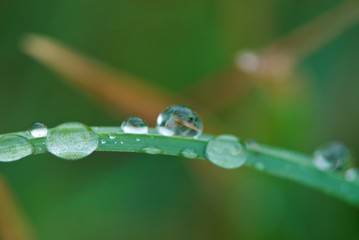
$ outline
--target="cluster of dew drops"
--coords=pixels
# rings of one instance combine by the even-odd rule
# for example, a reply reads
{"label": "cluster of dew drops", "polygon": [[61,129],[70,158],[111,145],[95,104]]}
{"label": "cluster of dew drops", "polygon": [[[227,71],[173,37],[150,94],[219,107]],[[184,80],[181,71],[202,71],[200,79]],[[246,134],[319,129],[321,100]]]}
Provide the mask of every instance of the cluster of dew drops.
{"label": "cluster of dew drops", "polygon": [[[106,140],[103,139],[99,142],[98,136],[93,129],[81,123],[74,122],[62,124],[50,130],[43,123],[35,123],[28,132],[28,136],[17,134],[9,134],[0,136],[0,162],[8,162],[20,159],[32,154],[36,151],[46,150],[57,157],[69,160],[76,160],[87,156],[97,149],[99,144],[106,144]],[[168,136],[176,136],[194,138],[199,138],[203,130],[203,124],[201,119],[197,113],[187,106],[175,105],[166,109],[158,115],[156,128],[157,134]],[[342,172],[347,181],[354,181],[358,179],[359,171],[353,165],[353,159],[347,147],[341,143],[337,142],[333,142],[320,147],[314,152],[313,159],[313,165],[317,168],[323,171]],[[230,135],[221,135],[211,139],[208,143],[205,152],[206,158],[214,164],[224,168],[237,168],[241,166],[245,163],[247,156],[246,146],[237,137]],[[138,117],[131,117],[121,123],[120,131],[129,134],[149,134],[149,129],[147,123],[142,119]],[[198,154],[195,149],[188,147],[182,150],[180,154],[185,157],[190,158],[197,158]],[[38,147],[35,151],[33,145],[27,140],[30,138],[46,138],[44,146]],[[154,154],[161,153],[161,149],[156,146],[148,146],[142,150],[147,153]],[[109,138],[113,140],[115,136],[110,134]],[[120,140],[120,144],[125,143]],[[139,141],[138,137],[135,141]]]}

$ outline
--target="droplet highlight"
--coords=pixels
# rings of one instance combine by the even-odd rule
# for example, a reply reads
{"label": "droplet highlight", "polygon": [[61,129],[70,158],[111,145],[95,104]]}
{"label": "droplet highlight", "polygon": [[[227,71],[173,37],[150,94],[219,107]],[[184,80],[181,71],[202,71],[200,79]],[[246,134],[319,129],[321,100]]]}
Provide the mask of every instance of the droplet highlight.
{"label": "droplet highlight", "polygon": [[201,119],[198,114],[188,107],[179,105],[175,105],[168,108],[161,113],[159,115],[157,119],[157,130],[159,134],[167,136],[177,136],[192,137],[196,138],[200,136],[203,130],[203,124]]}
{"label": "droplet highlight", "polygon": [[29,131],[31,136],[35,138],[37,138],[46,137],[48,133],[48,129],[46,125],[42,123],[37,122],[35,123],[34,123]]}
{"label": "droplet highlight", "polygon": [[220,135],[209,141],[206,148],[206,155],[209,161],[213,163],[218,166],[229,169],[241,167],[245,163],[247,155],[246,150],[243,144],[241,144],[237,137],[230,135]]}
{"label": "droplet highlight", "polygon": [[9,134],[11,135],[5,135],[0,137],[0,161],[3,162],[9,162],[21,159],[32,154],[33,152],[33,148],[30,142],[25,138],[14,134]]}
{"label": "droplet highlight", "polygon": [[98,137],[94,131],[89,127],[81,123],[74,122],[72,123],[65,123],[60,125],[49,131],[48,136],[46,140],[46,144],[48,151],[54,155],[63,159],[71,160],[75,160],[83,158],[89,155],[94,151],[95,151],[98,145]]}
{"label": "droplet highlight", "polygon": [[185,149],[181,152],[181,155],[186,158],[193,159],[197,158],[198,157],[198,153],[196,152],[197,151],[191,148],[187,148]]}
{"label": "droplet highlight", "polygon": [[158,154],[162,152],[160,148],[158,146],[152,145],[150,146],[145,147],[142,149],[145,153],[152,154]]}
{"label": "droplet highlight", "polygon": [[131,117],[126,120],[122,122],[121,127],[122,131],[126,133],[137,134],[147,134],[148,132],[148,127],[146,122],[142,119],[138,117]]}
{"label": "droplet highlight", "polygon": [[338,171],[344,169],[349,165],[352,160],[351,158],[351,154],[348,148],[343,144],[339,142],[334,142],[322,146],[317,149],[314,153],[314,164],[318,169],[323,170],[334,170]]}

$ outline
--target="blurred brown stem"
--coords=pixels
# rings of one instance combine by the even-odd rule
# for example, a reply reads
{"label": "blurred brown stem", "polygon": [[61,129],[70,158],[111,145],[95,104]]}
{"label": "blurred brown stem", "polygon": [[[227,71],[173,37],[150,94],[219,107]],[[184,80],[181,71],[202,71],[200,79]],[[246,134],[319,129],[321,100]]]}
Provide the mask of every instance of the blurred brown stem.
{"label": "blurred brown stem", "polygon": [[[294,30],[287,35],[279,39],[259,52],[252,52],[248,51],[239,53],[234,65],[222,73],[210,79],[201,82],[189,90],[189,96],[193,96],[196,100],[209,108],[209,110],[218,110],[227,107],[242,97],[247,96],[250,91],[258,84],[265,84],[277,90],[280,89],[286,91],[289,78],[293,73],[298,62],[312,54],[339,35],[354,25],[359,21],[359,1],[355,0],[348,0],[333,9],[328,11],[309,22]],[[294,84],[288,83],[288,87]]]}
{"label": "blurred brown stem", "polygon": [[159,89],[123,72],[114,71],[91,59],[82,55],[60,43],[48,37],[33,34],[28,36],[24,39],[22,47],[26,53],[46,65],[51,69],[65,77],[68,82],[103,103],[104,106],[110,106],[119,112],[123,112],[139,115],[151,123],[153,123],[156,115],[168,106],[176,102],[176,98],[164,91]]}
{"label": "blurred brown stem", "polygon": [[15,204],[15,200],[12,196],[11,192],[4,178],[0,176],[0,239],[5,240],[30,240],[34,239],[33,234],[28,225],[23,215]]}

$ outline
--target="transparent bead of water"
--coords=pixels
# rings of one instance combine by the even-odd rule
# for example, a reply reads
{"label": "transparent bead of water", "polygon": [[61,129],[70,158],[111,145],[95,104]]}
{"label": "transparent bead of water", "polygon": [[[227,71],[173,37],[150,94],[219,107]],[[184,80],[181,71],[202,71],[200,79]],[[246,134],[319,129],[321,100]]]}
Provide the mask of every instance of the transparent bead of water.
{"label": "transparent bead of water", "polygon": [[32,137],[37,138],[46,137],[48,133],[48,129],[46,125],[38,122],[34,123],[29,131]]}
{"label": "transparent bead of water", "polygon": [[138,117],[131,117],[126,120],[122,122],[121,127],[122,131],[126,133],[137,134],[147,134],[148,132],[148,127],[146,122],[142,119]]}
{"label": "transparent bead of water", "polygon": [[159,134],[167,136],[179,136],[192,137],[196,138],[200,136],[203,130],[203,124],[201,119],[198,114],[188,107],[179,105],[175,105],[166,109],[161,113],[159,115],[157,119],[157,130]]}
{"label": "transparent bead of water", "polygon": [[48,151],[54,155],[63,159],[72,160],[80,159],[89,155],[94,151],[95,151],[98,145],[98,137],[96,133],[89,127],[81,123],[71,122],[73,123],[65,123],[58,126],[51,130],[48,135],[46,140],[46,144]]}
{"label": "transparent bead of water", "polygon": [[351,154],[348,148],[343,144],[339,142],[333,142],[322,146],[317,149],[314,153],[314,163],[317,168],[321,170],[334,170],[338,171],[343,169],[347,167],[350,163],[352,161],[351,156]]}
{"label": "transparent bead of water", "polygon": [[158,154],[162,152],[160,148],[158,146],[152,145],[150,146],[145,147],[142,149],[145,153],[152,154]]}
{"label": "transparent bead of water", "polygon": [[182,152],[181,150],[181,155],[184,157],[191,159],[197,158],[198,157],[198,153],[196,152],[197,151],[191,148],[188,148],[184,149]]}
{"label": "transparent bead of water", "polygon": [[11,135],[5,135],[0,137],[0,162],[8,162],[17,160],[23,158],[32,154],[33,152],[33,148],[30,142],[25,138],[21,136],[13,134],[9,134]]}
{"label": "transparent bead of water", "polygon": [[216,137],[209,141],[206,148],[206,155],[209,161],[221,167],[229,169],[241,167],[246,161],[247,154],[246,150],[243,144],[239,141],[237,137],[230,135],[221,135]]}
{"label": "transparent bead of water", "polygon": [[359,171],[358,173],[358,169],[352,168],[347,169],[344,173],[344,176],[347,181],[352,182],[350,181],[355,181],[358,177]]}

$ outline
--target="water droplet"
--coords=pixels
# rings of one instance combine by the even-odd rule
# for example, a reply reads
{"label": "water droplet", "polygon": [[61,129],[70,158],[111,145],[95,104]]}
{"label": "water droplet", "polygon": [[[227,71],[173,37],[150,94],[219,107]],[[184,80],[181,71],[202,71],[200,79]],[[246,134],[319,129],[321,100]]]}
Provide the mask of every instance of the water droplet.
{"label": "water droplet", "polygon": [[101,142],[101,144],[106,144],[106,140],[104,139],[102,139]]}
{"label": "water droplet", "polygon": [[221,167],[230,169],[233,168],[237,168],[241,166],[245,163],[246,157],[247,156],[245,148],[239,141],[235,136],[227,135],[222,135],[217,137],[216,137],[210,141],[207,145],[206,151],[206,155],[209,161]]}
{"label": "water droplet", "polygon": [[37,122],[38,123],[34,123],[29,131],[32,137],[37,138],[46,137],[48,133],[48,129],[47,126],[41,123]]}
{"label": "water droplet", "polygon": [[125,133],[140,134],[147,134],[148,132],[148,127],[146,123],[143,119],[136,117],[131,117],[121,123],[121,128]]}
{"label": "water droplet", "polygon": [[338,142],[335,142],[324,145],[316,150],[314,153],[314,163],[317,168],[321,170],[341,170],[345,168],[351,161],[351,156],[350,152],[347,147],[343,144]]}
{"label": "water droplet", "polygon": [[197,150],[195,150],[191,148],[188,148],[184,149],[181,153],[182,156],[190,159],[193,159],[198,157],[198,155],[196,151]]}
{"label": "water droplet", "polygon": [[0,161],[3,162],[8,162],[17,160],[23,158],[32,154],[33,152],[33,148],[32,146],[26,138],[16,135],[12,134],[10,135],[5,135],[1,137],[0,138]]}
{"label": "water droplet", "polygon": [[265,169],[265,165],[261,162],[256,162],[255,164],[255,168],[258,170],[263,171]]}
{"label": "water droplet", "polygon": [[346,170],[344,174],[344,176],[346,180],[352,182],[350,181],[355,181],[357,179],[358,175],[359,174],[357,169],[353,168],[349,168],[351,169]]}
{"label": "water droplet", "polygon": [[125,143],[122,141],[120,141],[121,146],[123,144]]}
{"label": "water droplet", "polygon": [[89,127],[81,123],[64,123],[51,130],[48,135],[46,142],[47,148],[49,152],[58,157],[69,160],[74,160],[79,159],[85,157],[89,155],[94,151],[95,151],[98,145],[98,137],[94,131]]}
{"label": "water droplet", "polygon": [[141,140],[138,138],[136,138],[136,142],[140,142]]}
{"label": "water droplet", "polygon": [[109,139],[113,140],[117,137],[115,136],[110,134],[109,137]]}
{"label": "water droplet", "polygon": [[247,73],[254,73],[258,71],[260,67],[261,63],[261,59],[260,58],[256,53],[248,51],[244,51],[239,53],[237,58],[236,59],[235,63],[238,68]]}
{"label": "water droplet", "polygon": [[196,112],[195,112],[190,108],[185,106],[175,105],[168,108],[161,113],[159,115],[157,119],[157,130],[161,135],[170,136],[178,136],[195,137],[195,138],[200,136],[203,130],[203,125],[202,121]]}
{"label": "water droplet", "polygon": [[158,154],[162,152],[160,148],[154,145],[152,145],[147,147],[146,147],[142,149],[145,153],[152,154]]}

